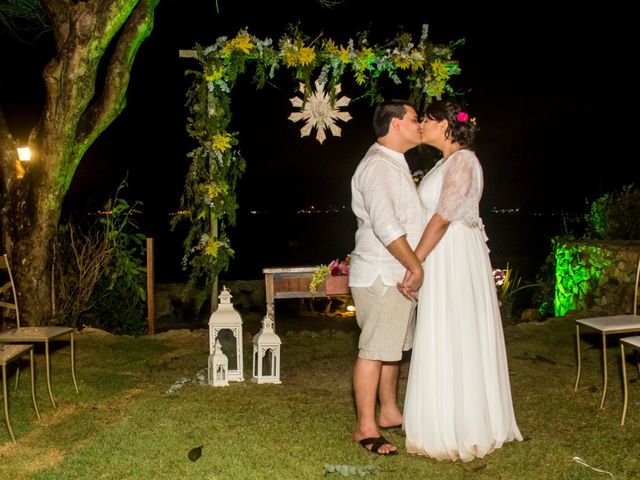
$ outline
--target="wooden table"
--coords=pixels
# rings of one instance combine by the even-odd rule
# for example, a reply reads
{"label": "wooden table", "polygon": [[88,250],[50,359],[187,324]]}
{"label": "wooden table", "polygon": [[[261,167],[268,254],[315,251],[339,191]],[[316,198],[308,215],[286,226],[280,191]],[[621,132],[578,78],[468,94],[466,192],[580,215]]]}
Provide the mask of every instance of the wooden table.
{"label": "wooden table", "polygon": [[326,282],[319,287],[316,293],[312,295],[309,290],[312,277],[317,267],[315,266],[296,266],[292,267],[280,267],[264,268],[263,272],[265,276],[266,305],[267,313],[271,319],[275,321],[275,299],[325,297],[343,295],[349,295],[350,293],[348,286],[348,276],[332,276],[328,277]]}

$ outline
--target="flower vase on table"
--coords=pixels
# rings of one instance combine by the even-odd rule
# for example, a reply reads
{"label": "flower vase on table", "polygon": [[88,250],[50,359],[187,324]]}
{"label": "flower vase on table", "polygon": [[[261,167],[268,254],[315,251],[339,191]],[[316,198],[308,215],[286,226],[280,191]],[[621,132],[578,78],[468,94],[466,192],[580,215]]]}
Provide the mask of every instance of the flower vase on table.
{"label": "flower vase on table", "polygon": [[325,281],[325,291],[328,296],[335,295],[350,295],[349,282],[349,275],[337,275],[339,276],[328,275]]}
{"label": "flower vase on table", "polygon": [[326,296],[337,295],[350,295],[349,282],[349,268],[350,258],[348,255],[343,261],[334,260],[328,265],[320,265],[315,270],[310,283],[310,292],[312,296],[323,290]]}

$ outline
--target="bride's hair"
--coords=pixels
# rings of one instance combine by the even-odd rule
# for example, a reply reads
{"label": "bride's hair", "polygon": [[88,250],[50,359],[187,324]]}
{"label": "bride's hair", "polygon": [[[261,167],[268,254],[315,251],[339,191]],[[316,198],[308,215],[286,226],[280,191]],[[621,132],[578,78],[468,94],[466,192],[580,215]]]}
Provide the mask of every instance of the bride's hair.
{"label": "bride's hair", "polygon": [[477,130],[476,120],[470,116],[467,110],[460,104],[451,100],[436,101],[428,105],[425,113],[425,117],[437,121],[448,120],[448,127],[445,133],[447,137],[465,147],[472,147]]}

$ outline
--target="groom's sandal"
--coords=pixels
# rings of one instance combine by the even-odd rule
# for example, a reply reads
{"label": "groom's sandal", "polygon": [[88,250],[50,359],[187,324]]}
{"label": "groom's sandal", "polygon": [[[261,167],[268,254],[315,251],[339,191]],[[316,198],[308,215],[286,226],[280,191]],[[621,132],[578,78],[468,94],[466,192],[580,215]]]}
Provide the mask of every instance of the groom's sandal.
{"label": "groom's sandal", "polygon": [[383,430],[387,430],[400,429],[402,428],[402,424],[396,424],[398,425],[383,426],[379,426],[380,429]]}
{"label": "groom's sandal", "polygon": [[399,452],[397,450],[391,451],[384,453],[379,452],[380,447],[384,445],[392,445],[383,435],[378,437],[371,437],[360,440],[359,442],[362,447],[371,452],[381,455],[390,456],[395,455]]}

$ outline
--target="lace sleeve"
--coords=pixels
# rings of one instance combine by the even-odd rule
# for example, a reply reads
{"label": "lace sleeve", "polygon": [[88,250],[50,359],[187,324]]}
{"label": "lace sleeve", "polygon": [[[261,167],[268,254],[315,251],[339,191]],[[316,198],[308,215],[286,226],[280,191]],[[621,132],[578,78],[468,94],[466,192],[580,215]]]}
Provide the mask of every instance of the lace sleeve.
{"label": "lace sleeve", "polygon": [[465,206],[464,201],[472,186],[474,168],[473,163],[474,156],[463,154],[456,154],[447,161],[451,162],[444,174],[442,189],[436,210],[436,212],[446,220],[451,222],[460,218],[464,212]]}

